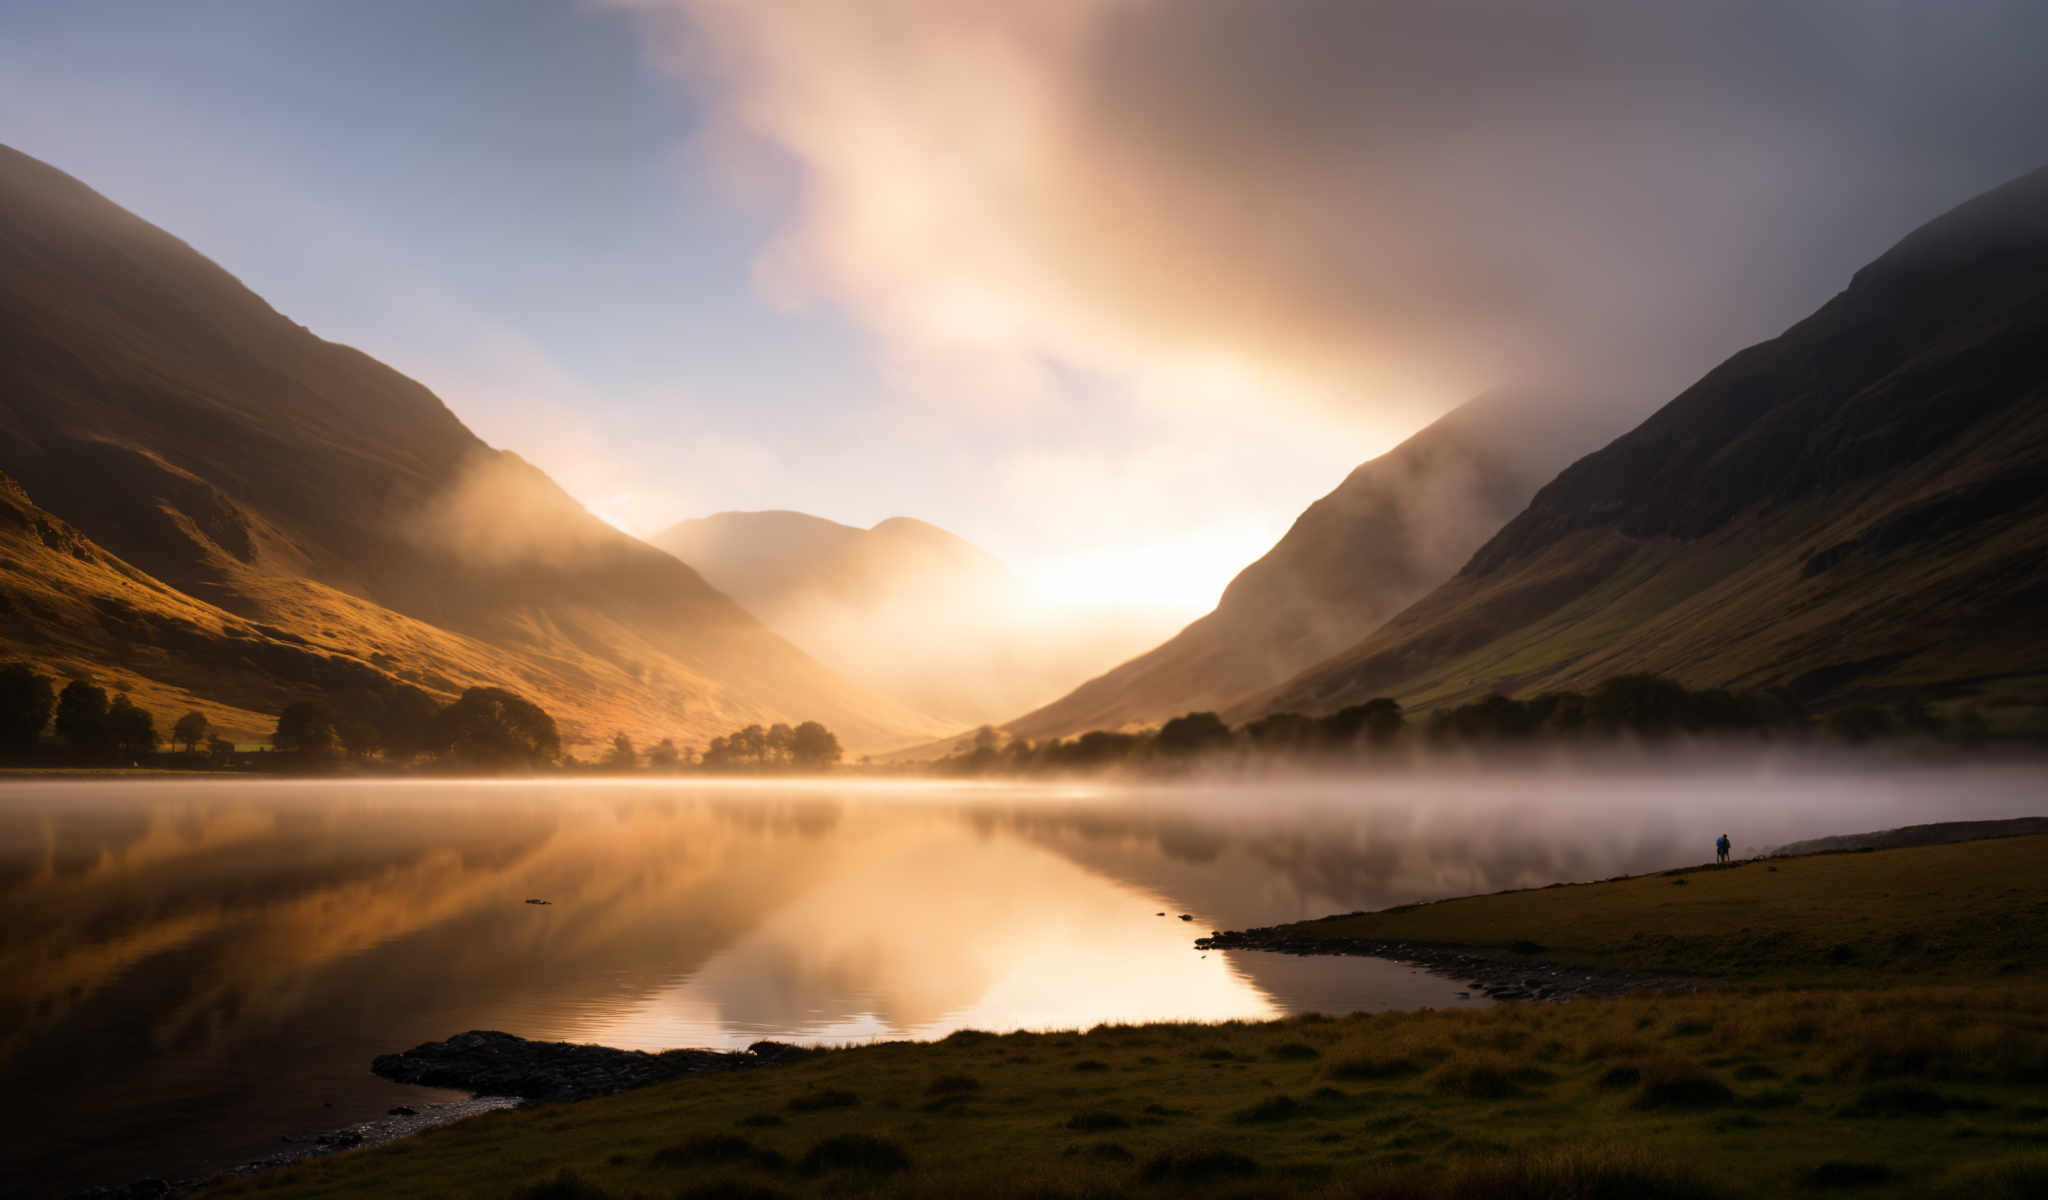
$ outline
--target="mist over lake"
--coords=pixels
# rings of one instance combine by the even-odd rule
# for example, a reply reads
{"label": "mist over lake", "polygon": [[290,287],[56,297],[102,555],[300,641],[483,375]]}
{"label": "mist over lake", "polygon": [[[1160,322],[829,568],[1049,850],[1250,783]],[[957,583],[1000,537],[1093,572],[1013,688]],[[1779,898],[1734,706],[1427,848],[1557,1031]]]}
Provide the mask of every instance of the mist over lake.
{"label": "mist over lake", "polygon": [[1196,952],[1199,934],[1431,898],[1644,871],[1704,860],[1724,830],[1744,855],[1803,837],[1926,821],[2030,815],[2042,810],[2041,773],[2030,765],[1842,770],[1807,761],[1761,759],[1681,771],[1650,761],[1599,771],[1529,768],[1197,784],[845,782],[20,782],[0,790],[0,1071],[15,1173],[51,1188],[193,1172],[271,1153],[282,1138],[453,1096],[385,1083],[368,1073],[370,1057],[473,1027],[634,1048],[742,1047],[758,1039],[827,1043],[1169,1019],[1211,1020],[1459,1004],[1458,983],[1380,960]]}

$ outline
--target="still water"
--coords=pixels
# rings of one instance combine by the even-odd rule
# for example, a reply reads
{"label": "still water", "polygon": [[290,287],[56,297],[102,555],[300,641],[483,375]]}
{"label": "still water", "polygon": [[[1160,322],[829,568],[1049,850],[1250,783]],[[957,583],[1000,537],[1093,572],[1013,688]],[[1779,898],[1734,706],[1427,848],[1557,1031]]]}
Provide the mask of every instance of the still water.
{"label": "still water", "polygon": [[1528,770],[1177,786],[787,782],[19,782],[0,789],[0,1195],[199,1172],[268,1154],[282,1135],[335,1127],[450,1095],[384,1083],[367,1073],[371,1057],[471,1028],[640,1048],[936,1037],[953,1030],[1082,1027],[1108,1021],[1207,1020],[1457,1004],[1456,983],[1381,961],[1195,952],[1198,934],[1435,897],[1650,870],[1707,858],[1714,835],[1729,831],[1742,855],[1799,838],[1927,821],[2039,814],[2047,808],[2040,767],[1850,770],[1761,761],[1696,770],[1641,763],[1598,773]]}

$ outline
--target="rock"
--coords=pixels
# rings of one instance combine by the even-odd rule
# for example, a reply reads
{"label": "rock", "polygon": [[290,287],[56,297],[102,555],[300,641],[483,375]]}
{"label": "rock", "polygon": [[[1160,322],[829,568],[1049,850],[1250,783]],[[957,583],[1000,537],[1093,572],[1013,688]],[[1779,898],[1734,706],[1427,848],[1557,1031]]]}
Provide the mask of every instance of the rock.
{"label": "rock", "polygon": [[1179,915],[1179,919],[1185,922],[1193,921],[1193,917],[1189,914],[1183,913]]}
{"label": "rock", "polygon": [[400,1105],[402,1106],[395,1106],[387,1110],[387,1115],[405,1117],[418,1115],[418,1110],[414,1107]]}
{"label": "rock", "polygon": [[778,1060],[771,1056],[703,1050],[671,1050],[656,1054],[592,1045],[529,1041],[504,1032],[473,1030],[439,1042],[426,1043],[403,1053],[378,1056],[370,1067],[376,1075],[397,1082],[467,1090],[475,1094],[558,1100],[577,1099],[653,1084],[696,1071],[735,1069]]}
{"label": "rock", "polygon": [[552,902],[546,899],[532,898],[528,898],[524,902],[529,905],[547,906]]}

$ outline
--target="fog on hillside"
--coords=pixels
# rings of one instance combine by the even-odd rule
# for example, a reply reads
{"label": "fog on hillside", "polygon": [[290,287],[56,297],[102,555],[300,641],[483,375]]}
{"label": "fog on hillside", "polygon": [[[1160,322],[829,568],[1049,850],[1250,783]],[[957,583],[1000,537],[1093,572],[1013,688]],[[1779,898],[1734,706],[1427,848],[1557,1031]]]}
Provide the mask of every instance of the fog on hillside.
{"label": "fog on hillside", "polygon": [[900,517],[864,530],[795,512],[727,513],[683,523],[653,538],[781,635],[851,680],[926,714],[962,727],[1011,719],[1161,641],[1179,626],[1176,615],[1152,608],[1061,605],[1040,596],[991,554],[941,529]]}

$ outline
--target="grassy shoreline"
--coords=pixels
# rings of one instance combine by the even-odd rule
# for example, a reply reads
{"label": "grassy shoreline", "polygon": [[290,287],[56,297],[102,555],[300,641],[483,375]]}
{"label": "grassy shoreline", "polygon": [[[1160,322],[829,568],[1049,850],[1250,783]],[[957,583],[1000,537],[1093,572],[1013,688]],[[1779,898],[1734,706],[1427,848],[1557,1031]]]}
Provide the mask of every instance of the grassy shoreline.
{"label": "grassy shoreline", "polygon": [[[1730,985],[1699,993],[1216,1025],[1107,1026],[1077,1033],[960,1034],[929,1044],[894,1043],[827,1051],[784,1066],[685,1080],[593,1100],[487,1115],[385,1147],[319,1160],[215,1188],[219,1194],[284,1196],[755,1197],[829,1195],[1494,1197],[1499,1196],[1762,1196],[1841,1185],[1869,1195],[2028,1196],[2048,1184],[2048,985],[2041,963],[2048,902],[2048,838],[2033,837],[1804,858],[1464,899],[1302,924],[1331,936],[1430,935],[1477,946],[1542,945],[1539,959],[1661,964],[1674,952],[1733,968]],[[1805,963],[1800,956],[1838,944],[1855,952]]]}

